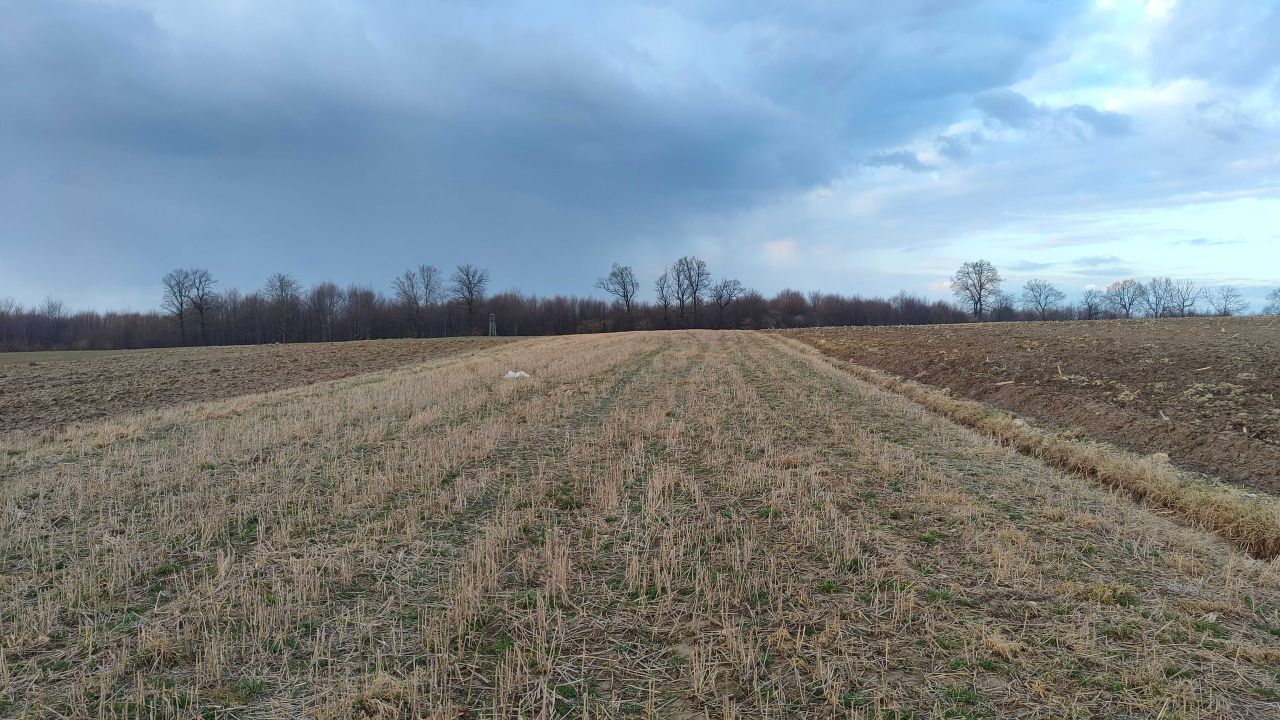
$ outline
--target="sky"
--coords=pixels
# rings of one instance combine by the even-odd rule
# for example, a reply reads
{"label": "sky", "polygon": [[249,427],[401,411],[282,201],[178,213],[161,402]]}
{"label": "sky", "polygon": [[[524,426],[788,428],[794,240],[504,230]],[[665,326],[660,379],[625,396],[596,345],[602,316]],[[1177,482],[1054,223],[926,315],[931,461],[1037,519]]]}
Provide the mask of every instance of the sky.
{"label": "sky", "polygon": [[1033,276],[1056,283],[1071,296],[1126,276],[1168,275],[1239,287],[1258,309],[1268,288],[1280,287],[1280,0],[1013,0],[569,2],[479,0],[0,0],[0,295],[31,306],[52,295],[73,308],[151,309],[159,306],[161,274],[175,267],[207,267],[224,288],[255,289],[274,271],[288,272],[306,284],[328,279],[388,289],[393,276],[422,262],[447,269],[469,261],[491,270],[491,290],[586,294],[614,261],[634,266],[647,292],[663,265],[686,253],[706,258],[713,273],[771,293],[783,288],[888,295],[903,289],[941,299],[958,264],[981,257],[997,264],[1012,291]]}

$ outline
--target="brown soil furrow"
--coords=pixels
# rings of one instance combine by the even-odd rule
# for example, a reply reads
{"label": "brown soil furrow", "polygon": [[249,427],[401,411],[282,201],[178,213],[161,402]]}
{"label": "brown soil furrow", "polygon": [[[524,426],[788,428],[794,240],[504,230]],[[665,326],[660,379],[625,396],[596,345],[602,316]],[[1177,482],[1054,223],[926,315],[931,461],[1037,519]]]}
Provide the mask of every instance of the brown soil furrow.
{"label": "brown soil furrow", "polygon": [[508,342],[508,338],[455,338],[432,340],[407,340],[143,350],[104,354],[86,353],[82,360],[75,352],[58,353],[55,360],[44,359],[47,353],[36,353],[42,359],[31,363],[17,360],[23,353],[8,354],[0,364],[0,439],[7,434],[41,432],[62,428],[71,423],[98,419],[183,403],[208,401],[316,383],[481,349],[495,343]]}
{"label": "brown soil furrow", "polygon": [[1144,454],[1165,453],[1182,467],[1280,495],[1280,320],[1264,318],[1202,318],[1120,321],[973,324],[956,326],[817,328],[783,332],[829,355],[951,391],[959,395],[990,403],[1058,427],[1079,429],[1085,434]]}

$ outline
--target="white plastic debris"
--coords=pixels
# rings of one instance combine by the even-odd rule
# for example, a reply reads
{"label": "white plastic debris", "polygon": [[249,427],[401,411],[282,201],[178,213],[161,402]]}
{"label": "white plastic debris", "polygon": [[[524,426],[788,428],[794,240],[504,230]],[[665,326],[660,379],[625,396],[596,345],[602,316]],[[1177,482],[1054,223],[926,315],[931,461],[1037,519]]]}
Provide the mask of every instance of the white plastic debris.
{"label": "white plastic debris", "polygon": [[528,373],[523,371],[516,371],[508,370],[505,376],[506,379],[527,378],[531,376]]}

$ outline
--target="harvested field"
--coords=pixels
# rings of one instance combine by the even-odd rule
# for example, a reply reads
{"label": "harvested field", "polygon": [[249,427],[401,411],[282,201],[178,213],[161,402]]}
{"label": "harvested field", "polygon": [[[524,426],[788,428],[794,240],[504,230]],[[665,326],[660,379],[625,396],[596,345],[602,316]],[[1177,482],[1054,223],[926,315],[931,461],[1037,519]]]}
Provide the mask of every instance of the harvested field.
{"label": "harvested field", "polygon": [[[1076,476],[1062,473],[855,378],[818,354],[766,334],[693,331],[532,339],[314,386],[167,409],[72,428],[62,435],[19,438],[0,460],[0,717],[447,718],[480,717],[1275,718],[1280,710],[1280,569]],[[530,371],[528,380],[500,379],[511,368]]]}
{"label": "harvested field", "polygon": [[69,423],[113,416],[187,402],[200,402],[336,379],[471,350],[509,339],[459,338],[432,340],[405,340],[118,351],[0,353],[0,436],[13,431],[36,432],[60,428]]}
{"label": "harvested field", "polygon": [[825,328],[784,331],[831,356],[942,388],[1065,428],[1079,428],[1089,435],[1145,454],[1166,453],[1180,466],[1280,495],[1280,320],[1273,318],[1199,318],[1191,319],[905,327]]}

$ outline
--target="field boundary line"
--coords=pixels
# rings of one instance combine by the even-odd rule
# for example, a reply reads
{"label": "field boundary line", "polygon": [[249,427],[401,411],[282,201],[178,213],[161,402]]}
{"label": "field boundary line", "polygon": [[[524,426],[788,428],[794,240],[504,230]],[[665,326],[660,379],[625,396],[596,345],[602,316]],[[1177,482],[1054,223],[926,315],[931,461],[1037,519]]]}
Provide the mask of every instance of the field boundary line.
{"label": "field boundary line", "polygon": [[[55,465],[63,461],[66,452],[99,452],[118,442],[155,438],[188,424],[242,416],[260,409],[267,404],[281,404],[342,390],[345,386],[384,381],[401,372],[444,372],[471,361],[486,353],[509,347],[539,348],[538,338],[520,338],[382,368],[371,368],[346,376],[213,398],[193,399],[162,406],[139,408],[113,415],[75,420],[55,428],[0,431],[0,479],[37,468],[49,461]],[[113,428],[122,429],[116,437],[102,431]],[[106,435],[106,440],[92,439],[95,434]],[[440,423],[447,422],[453,418],[443,418]]]}
{"label": "field boundary line", "polygon": [[797,340],[760,333],[800,352],[814,356],[862,381],[911,400],[955,422],[984,433],[1004,444],[1054,467],[1070,471],[1127,494],[1149,506],[1169,510],[1186,523],[1218,535],[1255,558],[1269,561],[1280,557],[1280,498],[1204,479],[1170,465],[1161,454],[1145,457],[1095,441],[1082,441],[1030,425],[1015,414],[978,401],[958,398],[943,390],[859,364],[835,358]]}
{"label": "field boundary line", "polygon": [[[385,375],[401,369],[416,368],[443,370],[487,352],[514,345],[536,346],[536,338],[521,337],[493,342],[482,342],[454,351],[414,358],[386,365],[361,367],[351,374],[314,379],[303,377],[302,381],[264,387],[252,386],[247,390],[203,397],[199,396],[184,397],[154,405],[139,405],[113,410],[103,415],[62,420],[48,426],[10,426],[0,421],[0,451],[26,443],[53,441],[72,437],[88,428],[111,422],[128,423],[146,417],[165,415],[184,410],[236,400],[252,401],[265,396],[294,393],[308,394],[318,389],[336,387],[343,382]],[[219,359],[225,363],[231,363],[259,348],[274,350],[274,346],[209,346],[197,347],[151,349],[120,352],[139,353],[133,356],[116,353],[105,360],[169,353],[175,351],[192,352],[228,349],[238,354]],[[0,420],[20,421],[24,419],[16,414],[23,406],[10,407],[0,406]],[[285,356],[263,357],[281,367],[287,367],[296,359]],[[370,341],[352,341],[350,345],[404,342],[374,340]],[[96,361],[44,361],[40,364],[95,362]],[[160,378],[172,384],[185,382],[183,378]],[[467,341],[464,337],[440,343],[446,348],[456,340]],[[315,366],[306,371],[323,371],[325,367]],[[243,369],[233,367],[228,371],[233,374]],[[219,366],[218,372],[227,372],[227,367]],[[412,340],[430,344],[433,340]],[[293,348],[296,343],[278,347]],[[336,343],[319,343],[315,345],[331,345]]]}

